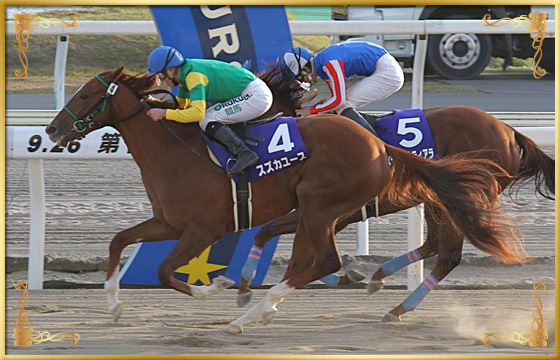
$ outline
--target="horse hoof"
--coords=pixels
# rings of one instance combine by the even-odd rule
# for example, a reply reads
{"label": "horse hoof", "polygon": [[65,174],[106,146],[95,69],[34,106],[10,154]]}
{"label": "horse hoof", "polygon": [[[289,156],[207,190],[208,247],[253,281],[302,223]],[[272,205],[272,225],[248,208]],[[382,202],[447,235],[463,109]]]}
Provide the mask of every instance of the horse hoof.
{"label": "horse hoof", "polygon": [[237,299],[237,303],[238,307],[243,307],[247,305],[250,301],[252,297],[252,291],[249,291],[249,292],[242,294],[238,295]]}
{"label": "horse hoof", "polygon": [[370,280],[368,284],[368,288],[367,289],[368,295],[371,295],[376,292],[380,290],[384,286],[385,282],[382,280]]}
{"label": "horse hoof", "polygon": [[262,315],[262,324],[265,325],[271,324],[276,314],[277,310],[276,310],[272,309],[274,310],[268,312],[264,312]]}
{"label": "horse hoof", "polygon": [[237,335],[243,333],[243,328],[240,327],[236,325],[230,323],[225,327],[223,331],[226,333],[231,334]]}
{"label": "horse hoof", "polygon": [[119,319],[122,313],[123,309],[122,303],[120,302],[119,302],[109,309],[112,316],[114,322],[117,322]]}
{"label": "horse hoof", "polygon": [[386,313],[383,318],[382,321],[383,322],[401,322],[402,320],[400,316],[396,316],[390,313]]}
{"label": "horse hoof", "polygon": [[206,299],[209,295],[207,290],[205,286],[199,286],[191,285],[189,286],[191,294],[195,299],[202,300]]}
{"label": "horse hoof", "polygon": [[220,275],[212,280],[212,282],[217,288],[219,290],[227,289],[235,284],[235,281],[224,276]]}
{"label": "horse hoof", "polygon": [[355,283],[359,282],[365,278],[365,275],[362,273],[356,270],[351,270],[347,271],[346,275],[350,281],[351,280],[354,284]]}

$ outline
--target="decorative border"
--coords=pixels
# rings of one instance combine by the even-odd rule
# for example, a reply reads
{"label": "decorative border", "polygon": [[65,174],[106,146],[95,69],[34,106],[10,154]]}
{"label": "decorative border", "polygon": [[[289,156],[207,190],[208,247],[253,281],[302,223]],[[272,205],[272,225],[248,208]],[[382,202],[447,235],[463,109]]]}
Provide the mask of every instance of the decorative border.
{"label": "decorative border", "polygon": [[78,333],[73,333],[63,332],[52,335],[47,331],[43,332],[36,331],[30,326],[27,318],[28,316],[28,311],[24,309],[27,303],[28,294],[27,289],[27,283],[24,279],[16,283],[15,290],[24,290],[19,302],[19,313],[16,326],[13,336],[14,340],[14,346],[18,346],[25,347],[44,342],[49,341],[57,342],[71,336],[70,344],[75,345],[78,341],[80,337]]}
{"label": "decorative border", "polygon": [[492,343],[490,338],[492,337],[503,342],[516,342],[522,345],[528,345],[535,348],[542,347],[547,347],[547,343],[548,335],[547,331],[544,327],[544,320],[541,312],[542,308],[542,303],[538,295],[537,290],[545,291],[546,287],[542,282],[536,281],[534,284],[533,298],[536,309],[533,313],[533,322],[527,331],[521,333],[513,332],[510,336],[500,333],[486,333],[482,335],[482,340],[486,346]]}
{"label": "decorative border", "polygon": [[[23,79],[27,78],[28,59],[25,53],[29,46],[28,41],[30,34],[35,30],[39,28],[48,28],[51,24],[60,27],[76,27],[79,25],[79,21],[76,15],[70,15],[70,20],[73,23],[69,23],[55,18],[49,19],[23,12],[20,14],[14,14],[14,30],[17,34],[16,37],[19,47],[19,58],[23,67],[23,71],[18,68],[15,72],[16,76]],[[55,21],[62,23],[64,25],[58,25]],[[38,26],[33,26],[34,22]]]}
{"label": "decorative border", "polygon": [[[491,14],[486,14],[481,21],[483,26],[499,27],[510,24],[514,27],[521,27],[525,28],[530,32],[533,39],[532,47],[536,50],[533,60],[534,77],[538,79],[542,77],[546,74],[546,71],[542,69],[536,70],[542,57],[542,44],[546,36],[545,31],[547,30],[548,20],[548,13],[533,12],[535,13],[530,13],[528,17],[525,15],[513,18],[505,18],[499,19],[493,22],[488,22],[491,18]],[[554,35],[554,33],[549,33],[550,37]],[[503,23],[499,22],[506,21]]]}

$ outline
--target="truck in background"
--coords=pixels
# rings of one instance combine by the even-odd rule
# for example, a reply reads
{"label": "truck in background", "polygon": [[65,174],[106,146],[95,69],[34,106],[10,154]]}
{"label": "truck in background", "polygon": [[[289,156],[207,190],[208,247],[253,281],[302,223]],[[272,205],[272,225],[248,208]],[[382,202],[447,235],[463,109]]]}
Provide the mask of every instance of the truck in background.
{"label": "truck in background", "polygon": [[[480,74],[488,64],[492,56],[504,59],[503,69],[512,64],[512,58],[532,58],[536,52],[533,48],[531,34],[501,34],[497,35],[481,34],[449,34],[429,36],[426,58],[427,69],[446,79],[471,79]],[[535,12],[546,12],[549,19],[554,19],[554,6],[511,5],[469,6],[436,5],[420,6],[403,6],[372,5],[368,6],[351,6],[334,8],[333,19],[338,20],[412,20],[437,19],[481,19],[485,14],[490,14],[492,19],[511,18]],[[371,35],[364,37],[341,37],[341,40],[347,39],[353,41],[361,40],[374,42],[383,46],[407,68],[413,64],[415,36],[411,35]],[[539,66],[549,72],[554,72],[554,37],[547,36],[543,42],[542,57]],[[546,32],[554,32],[553,28],[548,28]]]}

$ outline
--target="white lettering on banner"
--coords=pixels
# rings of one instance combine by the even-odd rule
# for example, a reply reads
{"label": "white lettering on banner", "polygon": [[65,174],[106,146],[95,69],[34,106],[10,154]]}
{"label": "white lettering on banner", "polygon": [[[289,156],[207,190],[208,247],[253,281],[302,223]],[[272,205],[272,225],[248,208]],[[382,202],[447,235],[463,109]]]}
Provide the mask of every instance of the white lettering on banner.
{"label": "white lettering on banner", "polygon": [[[216,45],[212,47],[213,56],[215,57],[222,51],[223,51],[229,54],[232,54],[238,51],[240,47],[240,44],[235,23],[230,25],[229,25],[214,29],[209,29],[208,32],[210,38],[212,39],[219,36],[219,40]],[[232,41],[228,41],[228,37]]]}
{"label": "white lettering on banner", "polygon": [[46,126],[8,126],[6,129],[6,158],[35,159],[132,159],[127,147],[123,140],[121,135],[115,130],[111,128],[102,129],[88,134],[86,138],[71,143],[65,148],[58,146],[50,140],[45,131]]}
{"label": "white lettering on banner", "polygon": [[209,6],[200,6],[201,11],[203,15],[207,18],[211,19],[215,19],[222,16],[227,15],[232,13],[230,6],[224,6],[214,9],[210,9]]}
{"label": "white lettering on banner", "polygon": [[259,171],[258,175],[259,178],[269,174],[280,170],[290,166],[293,163],[306,159],[307,157],[304,152],[298,152],[296,157],[292,158],[284,157],[267,162],[262,164],[256,165],[256,169]]}

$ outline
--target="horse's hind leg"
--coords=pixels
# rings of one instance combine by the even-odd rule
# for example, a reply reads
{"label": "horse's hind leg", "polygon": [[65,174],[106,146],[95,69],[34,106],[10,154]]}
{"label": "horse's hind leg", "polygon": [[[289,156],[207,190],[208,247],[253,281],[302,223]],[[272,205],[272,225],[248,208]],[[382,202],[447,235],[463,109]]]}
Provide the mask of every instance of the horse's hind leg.
{"label": "horse's hind leg", "polygon": [[298,225],[299,211],[295,210],[279,218],[264,225],[255,235],[254,244],[247,259],[245,264],[242,269],[240,287],[239,285],[237,303],[239,307],[243,307],[251,300],[252,292],[250,289],[250,282],[255,276],[262,251],[267,242],[274,237],[282,234],[295,233]]}
{"label": "horse's hind leg", "polygon": [[[252,292],[250,289],[250,282],[254,277],[259,260],[258,255],[266,243],[275,236],[284,234],[295,233],[297,229],[299,216],[299,210],[294,210],[288,214],[263,226],[256,235],[254,243],[257,248],[253,257],[250,255],[242,271],[242,277],[238,293],[237,303],[239,307],[243,307],[251,300]],[[310,267],[313,262],[313,255],[312,248],[306,242],[294,242],[293,246],[291,259],[285,274],[283,280],[290,278],[292,275],[300,272]],[[351,269],[347,274],[341,276],[334,274],[329,274],[319,280],[331,287],[335,287],[341,285],[355,283],[361,281],[365,276],[359,272]],[[343,229],[349,224],[362,219],[359,211],[346,219],[338,223],[336,227],[336,233]]]}
{"label": "horse's hind leg", "polygon": [[383,279],[393,274],[399,270],[408,266],[416,262],[437,255],[439,243],[442,236],[441,232],[446,231],[435,218],[433,212],[429,211],[426,211],[427,233],[427,238],[424,244],[418,248],[398,257],[385,262],[373,275],[368,284],[368,296],[378,291],[383,287],[385,283]]}
{"label": "horse's hind leg", "polygon": [[446,236],[441,238],[438,249],[438,254],[435,266],[433,271],[402,303],[384,316],[383,322],[401,321],[401,315],[407,312],[413,311],[435,286],[450,273],[460,263],[461,259],[463,243],[463,235],[457,232],[447,225],[441,224],[440,232]]}
{"label": "horse's hind leg", "polygon": [[[315,216],[308,216],[307,219],[300,213],[300,218],[298,228],[295,237],[294,244],[302,242],[308,242],[312,248],[314,261],[312,266],[271,288],[263,300],[251,308],[246,314],[229,324],[224,330],[229,333],[242,333],[244,325],[262,320],[264,324],[270,323],[277,311],[276,306],[292,291],[320,278],[337,271],[340,269],[342,262],[334,241],[334,233],[335,219],[329,221],[328,218]],[[320,211],[308,213],[320,214]]]}
{"label": "horse's hind leg", "polygon": [[119,266],[121,254],[124,248],[132,243],[158,241],[176,238],[181,234],[181,231],[176,229],[161,221],[152,218],[126,230],[120,232],[112,239],[109,249],[109,261],[105,285],[105,290],[107,294],[108,305],[114,321],[117,321],[122,312],[122,303],[118,300],[119,280]]}

